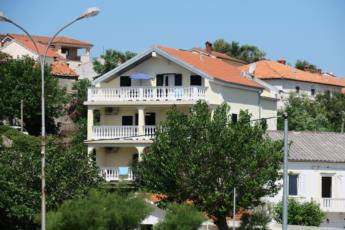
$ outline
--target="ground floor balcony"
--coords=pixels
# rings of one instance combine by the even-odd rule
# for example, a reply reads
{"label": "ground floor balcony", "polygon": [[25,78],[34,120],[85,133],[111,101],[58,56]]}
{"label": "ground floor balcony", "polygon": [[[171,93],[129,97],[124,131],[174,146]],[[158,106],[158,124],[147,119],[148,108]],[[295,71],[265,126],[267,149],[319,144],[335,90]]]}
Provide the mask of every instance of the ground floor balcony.
{"label": "ground floor balcony", "polygon": [[130,140],[149,140],[153,138],[156,130],[156,126],[144,126],[141,130],[139,126],[93,126],[91,139],[94,140],[119,140],[123,139]]}
{"label": "ground floor balcony", "polygon": [[108,88],[88,88],[88,102],[105,102],[109,101],[116,102],[122,102],[145,101],[192,101],[205,100],[206,87],[197,86],[183,87],[144,87],[130,87]]}
{"label": "ground floor balcony", "polygon": [[345,198],[322,198],[320,204],[322,210],[326,212],[345,212]]}
{"label": "ground floor balcony", "polygon": [[120,181],[133,181],[134,179],[133,173],[131,168],[127,166],[121,166],[119,167],[101,167],[100,169],[100,173],[102,177],[107,181],[105,182]]}

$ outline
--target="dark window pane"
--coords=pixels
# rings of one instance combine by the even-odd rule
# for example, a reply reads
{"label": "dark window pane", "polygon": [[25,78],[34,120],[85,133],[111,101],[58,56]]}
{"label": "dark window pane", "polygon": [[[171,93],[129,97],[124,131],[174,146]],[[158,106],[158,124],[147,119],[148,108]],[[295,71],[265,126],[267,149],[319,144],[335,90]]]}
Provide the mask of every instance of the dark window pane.
{"label": "dark window pane", "polygon": [[155,113],[146,113],[145,116],[145,125],[154,125],[156,124],[155,117]]}
{"label": "dark window pane", "polygon": [[296,93],[299,93],[300,91],[300,87],[296,86]]}
{"label": "dark window pane", "polygon": [[231,121],[234,123],[236,123],[238,119],[238,115],[234,113],[232,114],[231,115]]}
{"label": "dark window pane", "polygon": [[157,74],[156,77],[156,86],[163,86],[163,75],[161,74]]}
{"label": "dark window pane", "polygon": [[313,95],[314,97],[315,93],[315,89],[311,89],[311,95]]}
{"label": "dark window pane", "polygon": [[322,177],[322,198],[331,198],[332,196],[332,177]]}
{"label": "dark window pane", "polygon": [[297,196],[298,194],[297,185],[298,175],[289,175],[289,195],[292,195]]}
{"label": "dark window pane", "polygon": [[201,86],[202,84],[202,80],[201,76],[197,75],[191,75],[190,78],[190,85],[193,86]]}
{"label": "dark window pane", "polygon": [[131,85],[131,80],[129,76],[121,76],[120,79],[120,87],[130,87]]}
{"label": "dark window pane", "polygon": [[135,116],[135,125],[138,125],[138,113],[136,113]]}
{"label": "dark window pane", "polygon": [[182,86],[182,74],[175,74],[175,86]]}
{"label": "dark window pane", "polygon": [[131,116],[122,116],[122,125],[126,126],[130,126],[133,125],[133,117]]}

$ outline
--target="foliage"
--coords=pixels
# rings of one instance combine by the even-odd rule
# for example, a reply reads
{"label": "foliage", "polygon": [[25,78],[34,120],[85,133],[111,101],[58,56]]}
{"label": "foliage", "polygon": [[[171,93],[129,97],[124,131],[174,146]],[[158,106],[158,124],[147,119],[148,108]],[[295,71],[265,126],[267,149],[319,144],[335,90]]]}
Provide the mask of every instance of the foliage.
{"label": "foliage", "polygon": [[100,60],[95,59],[93,63],[94,67],[94,70],[100,75],[102,75],[107,72],[117,67],[119,64],[124,62],[130,59],[136,55],[137,54],[129,51],[123,52],[111,49],[107,49],[105,53],[101,55]]}
{"label": "foliage", "polygon": [[[35,226],[34,221],[36,214],[40,212],[40,172],[41,168],[40,153],[40,140],[36,137],[25,135],[8,127],[2,126],[0,129],[0,176],[0,229],[34,229]],[[88,191],[90,187],[96,187],[101,180],[98,173],[98,170],[94,163],[90,161],[85,147],[82,142],[78,144],[67,146],[57,139],[49,138],[46,150],[46,179],[47,201],[47,210],[56,209],[64,200],[82,197]],[[4,139],[8,139],[12,140],[12,147],[3,145]]]}
{"label": "foliage", "polygon": [[[333,93],[332,96],[329,92],[324,94],[318,94],[313,100],[305,95],[301,95],[291,94],[290,95],[283,109],[279,111],[279,115],[284,114],[282,113],[287,112],[289,117],[289,130],[302,131],[308,130],[313,131],[325,131],[340,132],[343,120],[343,114],[345,110],[345,95],[338,93]],[[282,130],[284,126],[283,119],[279,117],[278,122],[278,129]]]}
{"label": "foliage", "polygon": [[48,225],[47,230],[68,230],[73,229],[96,230],[100,229],[117,230],[128,230],[137,228],[140,223],[150,212],[151,208],[147,202],[142,198],[132,194],[126,195],[122,195],[114,193],[109,193],[93,190],[85,197],[78,199],[66,201],[62,205],[56,212],[49,212],[47,220]]}
{"label": "foliage", "polygon": [[295,68],[302,70],[306,69],[305,68],[305,66],[308,66],[309,67],[309,71],[313,73],[317,72],[318,67],[316,65],[312,64],[305,60],[297,60],[295,64]]}
{"label": "foliage", "polygon": [[239,42],[234,41],[230,42],[228,42],[223,39],[216,39],[218,40],[214,41],[213,46],[214,50],[242,60],[249,63],[255,62],[264,59],[266,54],[257,47],[253,45],[240,45]]}
{"label": "foliage", "polygon": [[271,206],[268,204],[264,205],[260,205],[256,207],[251,211],[253,212],[246,212],[242,215],[241,220],[240,230],[252,230],[256,229],[267,230],[269,229],[267,225],[269,224],[272,218],[271,213]]}
{"label": "foliage", "polygon": [[[29,132],[30,134],[39,135],[41,130],[41,78],[40,65],[34,60],[28,57],[25,57],[21,59],[12,59],[8,58],[2,59],[2,62],[0,66],[0,74],[1,78],[0,83],[0,119],[7,119],[11,122],[15,118],[20,117],[20,103],[23,99],[24,107],[24,119],[25,127]],[[54,118],[63,114],[63,107],[66,102],[65,89],[61,89],[58,85],[57,79],[53,78],[50,74],[50,69],[46,65],[45,72],[45,103],[46,107],[45,111],[46,117],[46,126],[47,132],[54,133],[56,129],[54,122]]]}
{"label": "foliage", "polygon": [[200,212],[192,205],[188,204],[178,204],[174,203],[169,205],[167,211],[164,221],[156,225],[154,229],[157,230],[187,230],[198,229],[202,223],[202,222],[206,220],[205,216]]}
{"label": "foliage", "polygon": [[[288,202],[288,224],[297,225],[316,226],[320,226],[320,225],[323,221],[325,217],[325,215],[321,210],[319,206],[319,205],[314,202],[313,201],[309,202],[300,203],[292,198],[290,198]],[[281,202],[276,205],[276,206],[274,210],[274,218],[278,223],[282,223],[283,210],[283,206],[282,202]]]}
{"label": "foliage", "polygon": [[208,106],[205,102],[198,102],[191,110],[188,116],[178,111],[176,107],[172,107],[168,112],[166,121],[162,122],[157,130],[155,139],[149,150],[149,154],[145,154],[136,171],[136,175],[141,185],[151,192],[165,195],[164,201],[172,201],[180,203],[190,200],[200,210],[216,218],[216,223],[220,229],[224,229],[225,218],[231,211],[233,195],[231,191],[236,187],[239,195],[237,202],[238,207],[248,207],[260,204],[260,197],[274,194],[281,188],[276,182],[281,176],[279,172],[282,159],[282,142],[270,140],[266,134],[266,126],[259,123],[251,124],[249,113],[241,111],[238,123],[232,123],[228,115],[229,107],[225,104],[216,108],[212,119]]}
{"label": "foliage", "polygon": [[87,88],[91,86],[91,82],[87,79],[83,79],[76,82],[75,82],[72,88],[74,90],[71,96],[70,104],[68,108],[68,114],[70,117],[74,122],[78,122],[83,119],[87,117],[87,107],[83,103],[88,100],[87,99]]}

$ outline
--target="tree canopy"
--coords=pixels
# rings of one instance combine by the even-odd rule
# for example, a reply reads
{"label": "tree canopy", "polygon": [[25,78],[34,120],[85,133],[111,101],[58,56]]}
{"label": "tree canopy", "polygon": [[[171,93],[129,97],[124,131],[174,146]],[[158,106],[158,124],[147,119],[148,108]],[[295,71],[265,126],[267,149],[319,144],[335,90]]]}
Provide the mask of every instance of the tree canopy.
{"label": "tree canopy", "polygon": [[239,42],[234,41],[230,42],[228,42],[223,39],[218,39],[214,41],[213,46],[214,50],[242,60],[249,63],[255,62],[264,59],[266,54],[261,50],[257,47],[253,45],[240,45]]}
{"label": "tree canopy", "polygon": [[99,75],[102,75],[107,72],[115,68],[120,64],[130,59],[136,55],[137,54],[130,51],[123,52],[111,49],[107,49],[105,53],[101,55],[100,59],[96,59],[93,61],[94,69]]}
{"label": "tree canopy", "polygon": [[316,65],[312,64],[305,60],[297,60],[295,64],[295,68],[302,70],[305,70],[306,65],[308,67],[310,72],[314,73],[317,72],[318,67]]}
{"label": "tree canopy", "polygon": [[[26,57],[19,59],[12,59],[5,55],[0,55],[1,60],[0,73],[1,78],[0,81],[0,119],[6,119],[12,122],[13,118],[20,118],[20,108],[21,100],[23,100],[24,108],[24,120],[25,128],[28,130],[30,134],[39,135],[41,130],[40,121],[41,123],[41,78],[40,65],[34,60],[28,57]],[[48,133],[52,133],[56,131],[54,120],[54,118],[58,117],[64,113],[64,105],[67,101],[65,89],[61,89],[58,85],[58,80],[50,75],[50,68],[46,65],[45,72],[45,82],[46,128]]]}
{"label": "tree canopy", "polygon": [[182,203],[189,200],[199,209],[215,219],[215,222],[221,230],[226,229],[226,218],[232,210],[233,188],[237,189],[239,195],[237,199],[237,206],[246,208],[260,204],[260,197],[275,194],[281,187],[275,182],[282,177],[279,172],[282,160],[282,141],[272,141],[266,134],[266,125],[262,123],[251,124],[248,112],[241,112],[238,122],[232,123],[229,117],[229,107],[225,104],[216,108],[212,117],[207,104],[203,102],[198,102],[187,115],[178,111],[176,107],[172,107],[167,114],[167,119],[157,128],[156,137],[147,154],[145,154],[136,171],[136,176],[142,186],[151,192],[164,195],[163,202],[173,202]]}

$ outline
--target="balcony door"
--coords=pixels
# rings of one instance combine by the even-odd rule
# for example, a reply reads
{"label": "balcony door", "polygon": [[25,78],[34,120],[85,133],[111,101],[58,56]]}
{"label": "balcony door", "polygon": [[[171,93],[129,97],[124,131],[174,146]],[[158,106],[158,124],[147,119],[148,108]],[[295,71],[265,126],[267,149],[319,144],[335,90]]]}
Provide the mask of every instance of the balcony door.
{"label": "balcony door", "polygon": [[157,74],[156,86],[162,86],[166,87],[171,86],[169,87],[178,86],[182,86],[182,74],[176,74],[170,73],[168,74]]}
{"label": "balcony door", "polygon": [[322,198],[332,198],[332,176],[322,176],[321,179],[321,192]]}

